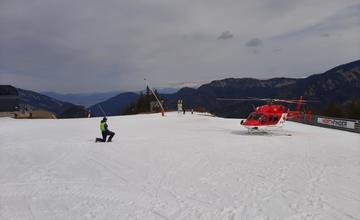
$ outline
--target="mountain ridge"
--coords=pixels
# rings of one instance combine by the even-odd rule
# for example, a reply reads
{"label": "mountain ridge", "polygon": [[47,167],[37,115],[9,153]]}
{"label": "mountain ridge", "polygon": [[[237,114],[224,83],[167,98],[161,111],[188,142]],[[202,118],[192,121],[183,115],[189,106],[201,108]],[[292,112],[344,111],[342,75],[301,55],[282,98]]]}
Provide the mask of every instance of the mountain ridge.
{"label": "mountain ridge", "polygon": [[46,92],[41,92],[39,93],[65,102],[69,102],[77,105],[81,105],[86,107],[90,107],[90,106],[103,101],[117,95],[121,93],[123,91],[111,91],[107,92],[91,93],[68,93],[64,94],[55,92],[48,91]]}
{"label": "mountain ridge", "polygon": [[298,78],[276,77],[268,79],[259,79],[247,77],[245,78],[227,78],[219,80],[215,80],[201,86],[197,89],[182,89],[178,92],[170,95],[166,95],[167,105],[174,109],[176,108],[176,104],[178,99],[184,100],[184,105],[186,109],[203,107],[216,115],[223,117],[246,117],[248,113],[252,110],[251,104],[245,102],[240,104],[235,102],[218,102],[215,98],[245,98],[249,97],[268,98],[293,99],[297,99],[301,96],[307,99],[316,99],[321,102],[310,105],[315,111],[319,112],[332,102],[337,102],[343,104],[360,99],[360,60],[356,60],[348,63],[337,66],[319,74],[314,74],[304,78]]}
{"label": "mountain ridge", "polygon": [[[228,78],[217,80],[204,84],[197,88],[184,87],[171,94],[161,94],[162,98],[166,100],[165,105],[169,110],[176,109],[178,99],[184,100],[184,108],[189,109],[204,108],[218,116],[225,117],[246,117],[248,113],[252,110],[252,103],[222,102],[215,100],[218,98],[245,98],[249,97],[268,98],[291,99],[298,99],[301,95],[306,99],[315,99],[321,101],[310,106],[315,111],[320,112],[328,105],[334,101],[343,105],[349,103],[353,100],[360,100],[360,60],[356,60],[348,63],[337,66],[328,70],[323,73],[314,74],[304,78],[276,77],[268,79],[258,79],[249,77],[241,78]],[[54,98],[35,92],[18,88],[21,104],[31,106],[38,109],[44,109],[54,113],[58,116],[67,117],[78,116],[86,111],[84,107],[68,102],[64,102]],[[102,116],[103,114],[98,105],[102,107],[107,115],[118,115],[122,114],[124,109],[137,100],[140,94],[133,92],[124,92],[92,105],[87,109],[91,111],[93,116]]]}

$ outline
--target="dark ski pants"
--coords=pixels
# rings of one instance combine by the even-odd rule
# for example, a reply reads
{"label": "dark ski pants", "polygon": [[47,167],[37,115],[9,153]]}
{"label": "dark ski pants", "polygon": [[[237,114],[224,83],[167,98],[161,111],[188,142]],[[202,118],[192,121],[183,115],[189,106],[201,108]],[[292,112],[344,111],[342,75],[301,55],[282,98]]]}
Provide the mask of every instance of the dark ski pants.
{"label": "dark ski pants", "polygon": [[106,142],[106,139],[108,135],[109,137],[108,139],[107,142],[111,142],[113,137],[115,134],[115,133],[111,131],[106,131],[108,132],[102,132],[103,139],[102,137],[102,139],[100,138],[96,138],[96,142]]}

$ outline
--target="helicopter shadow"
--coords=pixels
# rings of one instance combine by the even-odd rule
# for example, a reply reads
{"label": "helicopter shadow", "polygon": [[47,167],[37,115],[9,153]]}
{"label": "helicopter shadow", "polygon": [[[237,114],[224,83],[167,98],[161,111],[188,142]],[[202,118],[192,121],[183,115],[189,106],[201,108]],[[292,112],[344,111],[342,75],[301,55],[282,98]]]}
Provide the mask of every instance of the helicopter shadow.
{"label": "helicopter shadow", "polygon": [[254,132],[242,131],[236,130],[238,131],[231,131],[231,134],[235,135],[248,136],[269,136],[269,133],[267,132]]}
{"label": "helicopter shadow", "polygon": [[231,131],[231,134],[235,135],[248,136],[291,136],[293,135],[289,133],[277,132],[261,131],[259,131],[253,132],[237,130],[238,131]]}

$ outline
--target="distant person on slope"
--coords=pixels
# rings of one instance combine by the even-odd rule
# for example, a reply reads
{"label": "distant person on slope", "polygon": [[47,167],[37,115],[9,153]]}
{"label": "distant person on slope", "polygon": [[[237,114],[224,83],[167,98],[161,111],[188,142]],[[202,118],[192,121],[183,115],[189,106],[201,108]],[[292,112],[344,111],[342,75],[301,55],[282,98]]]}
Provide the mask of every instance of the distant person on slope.
{"label": "distant person on slope", "polygon": [[178,100],[178,106],[177,104],[178,110],[178,114],[179,114],[183,111],[182,108],[183,110],[182,100]]}
{"label": "distant person on slope", "polygon": [[106,139],[108,135],[109,137],[107,141],[108,142],[112,142],[112,139],[115,134],[115,133],[109,130],[108,131],[107,119],[108,118],[104,117],[101,122],[100,124],[100,128],[102,135],[103,138],[98,138],[97,137],[95,142],[106,142]]}

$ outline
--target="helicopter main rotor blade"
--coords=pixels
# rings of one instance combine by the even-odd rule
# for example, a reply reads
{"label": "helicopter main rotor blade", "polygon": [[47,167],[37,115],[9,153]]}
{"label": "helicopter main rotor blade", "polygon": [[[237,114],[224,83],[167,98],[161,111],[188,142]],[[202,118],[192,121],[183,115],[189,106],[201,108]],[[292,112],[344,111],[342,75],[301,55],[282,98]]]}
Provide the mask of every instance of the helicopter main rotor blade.
{"label": "helicopter main rotor blade", "polygon": [[263,98],[249,97],[247,98],[216,98],[216,100],[223,101],[256,101],[273,102],[280,102],[294,104],[300,104],[304,105],[311,102],[320,102],[316,100],[289,100],[279,99]]}
{"label": "helicopter main rotor blade", "polygon": [[231,98],[216,98],[216,100],[223,101],[249,101],[249,99],[245,99]]}

